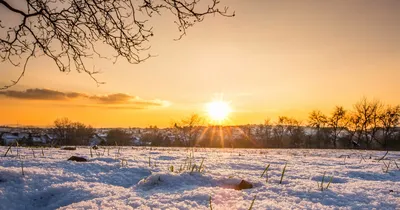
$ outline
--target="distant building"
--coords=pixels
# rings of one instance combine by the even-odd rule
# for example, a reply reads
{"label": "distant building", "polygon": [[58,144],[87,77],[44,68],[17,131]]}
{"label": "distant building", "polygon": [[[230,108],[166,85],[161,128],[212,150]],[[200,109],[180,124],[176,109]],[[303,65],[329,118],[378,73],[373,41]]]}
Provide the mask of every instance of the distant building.
{"label": "distant building", "polygon": [[5,145],[9,145],[13,144],[17,142],[22,145],[44,145],[52,141],[52,137],[47,134],[36,134],[29,132],[5,132],[0,135],[0,139],[1,139],[3,144]]}
{"label": "distant building", "polygon": [[100,134],[95,134],[91,137],[93,138],[90,138],[89,143],[90,146],[100,145],[104,145],[106,142],[106,138],[105,138]]}
{"label": "distant building", "polygon": [[14,143],[19,140],[20,140],[20,137],[18,133],[14,133],[6,132],[7,133],[3,133],[1,137],[3,141],[4,146],[5,145],[9,145]]}

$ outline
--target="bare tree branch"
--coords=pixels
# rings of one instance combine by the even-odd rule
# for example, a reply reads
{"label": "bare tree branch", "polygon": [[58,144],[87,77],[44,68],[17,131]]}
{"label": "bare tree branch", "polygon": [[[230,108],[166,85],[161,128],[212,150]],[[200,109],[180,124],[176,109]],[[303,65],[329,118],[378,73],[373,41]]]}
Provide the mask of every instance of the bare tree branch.
{"label": "bare tree branch", "polygon": [[89,70],[86,63],[88,59],[93,59],[93,55],[103,59],[97,48],[99,44],[104,44],[112,49],[114,53],[113,59],[115,63],[121,57],[134,65],[140,63],[151,57],[151,54],[142,54],[149,49],[149,40],[153,35],[152,27],[147,22],[155,12],[158,16],[164,11],[172,13],[175,17],[175,22],[181,34],[180,39],[186,34],[187,29],[191,27],[197,22],[203,21],[205,16],[212,14],[217,14],[229,17],[234,16],[234,13],[229,13],[227,7],[219,9],[219,0],[209,0],[209,4],[205,5],[205,0],[142,0],[133,2],[132,0],[26,0],[26,8],[17,8],[5,0],[0,0],[0,4],[10,12],[21,16],[21,22],[15,26],[7,29],[0,23],[0,37],[0,56],[1,62],[8,62],[15,66],[21,65],[16,60],[25,60],[21,75],[10,84],[0,88],[5,89],[18,83],[26,71],[27,64],[30,58],[42,55],[51,58],[61,72],[69,72],[73,70],[86,73],[98,84],[102,84],[93,75],[99,72]]}

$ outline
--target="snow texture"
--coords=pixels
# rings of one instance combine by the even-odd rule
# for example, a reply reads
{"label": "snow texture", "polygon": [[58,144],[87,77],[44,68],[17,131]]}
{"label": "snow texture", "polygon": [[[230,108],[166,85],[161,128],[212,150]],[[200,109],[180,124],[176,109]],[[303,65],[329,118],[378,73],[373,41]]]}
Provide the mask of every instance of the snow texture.
{"label": "snow texture", "polygon": [[[43,148],[43,154],[41,148],[14,148],[4,157],[7,147],[0,147],[0,210],[21,209],[210,209],[210,195],[213,209],[249,209],[255,195],[253,209],[400,209],[400,152],[389,152],[383,160],[378,160],[385,155],[386,151],[332,150],[280,149],[218,149],[190,148],[108,147],[90,151],[89,147],[78,147],[75,151],[61,150],[57,148]],[[253,184],[253,189],[237,190],[233,189],[243,179]],[[88,162],[66,161],[72,155],[88,158]],[[282,184],[279,183],[285,162],[287,165]],[[260,177],[268,163],[269,168],[264,176]],[[324,178],[323,191],[320,183]],[[23,177],[21,165],[23,165],[24,176]],[[326,189],[332,175],[332,181]]]}

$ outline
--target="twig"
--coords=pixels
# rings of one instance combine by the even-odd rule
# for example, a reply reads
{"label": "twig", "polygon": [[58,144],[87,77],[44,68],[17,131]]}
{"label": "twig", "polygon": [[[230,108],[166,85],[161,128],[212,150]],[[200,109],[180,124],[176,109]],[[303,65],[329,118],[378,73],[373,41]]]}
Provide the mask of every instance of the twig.
{"label": "twig", "polygon": [[388,164],[387,164],[383,161],[384,164],[386,168],[386,170],[383,170],[384,173],[388,173],[391,161],[390,160]]}
{"label": "twig", "polygon": [[394,159],[393,161],[395,164],[398,170],[399,169],[400,169],[396,161]]}
{"label": "twig", "polygon": [[361,163],[363,159],[365,163],[366,162],[365,158],[361,155],[361,158],[360,163]]}
{"label": "twig", "polygon": [[26,175],[24,173],[24,171],[23,162],[21,158],[20,157],[21,167],[22,176]]}
{"label": "twig", "polygon": [[333,179],[333,175],[332,177],[331,175],[330,180],[328,184],[325,189],[326,191],[328,189]]}
{"label": "twig", "polygon": [[5,158],[6,156],[10,150],[12,145],[11,143],[7,150],[5,154],[4,155]]}
{"label": "twig", "polygon": [[213,210],[212,205],[212,197],[210,195],[209,200],[209,202],[210,210]]}
{"label": "twig", "polygon": [[283,179],[285,171],[287,166],[287,162],[286,162],[282,172],[280,182],[278,183],[282,184]]}
{"label": "twig", "polygon": [[379,161],[384,159],[388,153],[390,151],[387,151],[384,156],[378,159],[377,158],[378,162],[379,162]]}
{"label": "twig", "polygon": [[249,208],[249,210],[251,210],[253,207],[253,205],[256,198],[256,197],[255,195]]}
{"label": "twig", "polygon": [[323,185],[325,177],[326,172],[324,172],[321,183],[321,191],[323,191],[324,190]]}
{"label": "twig", "polygon": [[262,179],[263,176],[267,171],[270,166],[270,165],[269,163],[263,172],[261,176]]}
{"label": "twig", "polygon": [[202,161],[198,169],[199,174],[200,173],[203,166],[204,158],[202,158]]}

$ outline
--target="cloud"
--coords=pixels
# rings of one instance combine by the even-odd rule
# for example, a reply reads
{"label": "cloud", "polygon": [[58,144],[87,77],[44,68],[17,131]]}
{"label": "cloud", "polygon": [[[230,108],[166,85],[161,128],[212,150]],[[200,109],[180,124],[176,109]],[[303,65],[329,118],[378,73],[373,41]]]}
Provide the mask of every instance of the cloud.
{"label": "cloud", "polygon": [[130,102],[130,101],[136,97],[132,96],[131,96],[127,94],[119,93],[115,93],[117,94],[112,94],[99,96],[95,95],[96,96],[90,96],[90,99],[95,100],[101,103],[108,104],[118,104]]}
{"label": "cloud", "polygon": [[144,109],[150,107],[159,107],[168,106],[170,102],[156,99],[150,100],[146,100],[139,97],[123,93],[117,93],[105,95],[90,95],[82,93],[76,92],[62,92],[54,90],[46,89],[37,89],[28,89],[24,91],[14,91],[12,90],[0,91],[0,95],[4,95],[5,97],[18,99],[25,100],[41,100],[64,101],[69,101],[80,98],[81,99],[86,99],[90,103],[82,104],[65,104],[65,106],[86,107],[111,108],[109,109]]}
{"label": "cloud", "polygon": [[99,108],[103,109],[120,110],[142,110],[148,108],[148,106],[130,105],[115,105],[97,104],[55,104],[55,106],[63,107],[67,107],[86,108]]}
{"label": "cloud", "polygon": [[3,95],[10,98],[24,99],[31,100],[63,100],[74,99],[80,97],[85,97],[85,94],[74,92],[70,92],[66,93],[58,91],[47,89],[40,89],[36,88],[34,89],[28,89],[24,91],[16,91],[10,90],[4,91],[0,91],[0,95]]}
{"label": "cloud", "polygon": [[104,105],[109,105],[106,107],[116,109],[141,109],[145,107],[154,106],[166,106],[169,104],[167,101],[157,100],[146,100],[141,98],[137,96],[132,96],[127,94],[121,93],[117,93],[115,94],[103,95],[99,95],[89,96],[88,98],[91,100]]}

